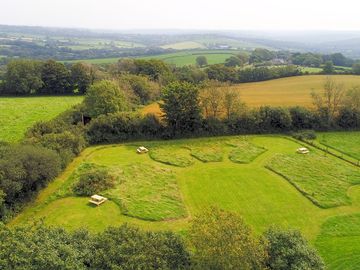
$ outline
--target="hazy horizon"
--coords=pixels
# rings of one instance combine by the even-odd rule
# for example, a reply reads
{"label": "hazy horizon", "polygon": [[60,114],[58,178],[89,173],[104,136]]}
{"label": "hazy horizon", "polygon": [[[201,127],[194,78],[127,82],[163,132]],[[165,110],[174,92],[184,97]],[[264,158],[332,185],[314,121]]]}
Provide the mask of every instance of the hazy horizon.
{"label": "hazy horizon", "polygon": [[194,1],[185,0],[181,1],[169,1],[161,0],[147,1],[141,0],[137,1],[95,0],[56,0],[52,1],[42,0],[2,0],[0,14],[0,24],[10,25],[36,26],[101,30],[130,31],[154,31],[158,30],[189,31],[270,31],[280,32],[293,31],[297,32],[336,31],[356,32],[360,30],[360,19],[358,19],[358,8],[360,4],[354,0],[345,0],[340,4],[322,0],[315,1],[303,0],[300,6],[293,1],[279,0],[268,1],[262,0],[255,0],[250,3],[245,1],[224,0],[216,3],[210,3],[204,0]]}

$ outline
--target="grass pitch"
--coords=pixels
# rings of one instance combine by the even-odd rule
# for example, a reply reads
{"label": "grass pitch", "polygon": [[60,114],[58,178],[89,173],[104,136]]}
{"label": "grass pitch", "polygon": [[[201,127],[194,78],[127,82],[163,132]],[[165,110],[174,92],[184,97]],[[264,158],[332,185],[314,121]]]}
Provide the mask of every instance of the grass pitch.
{"label": "grass pitch", "polygon": [[83,98],[79,96],[62,96],[60,97],[0,97],[0,141],[16,142],[21,139],[28,128],[32,126],[35,122],[42,121],[48,121],[67,109],[81,102]]}
{"label": "grass pitch", "polygon": [[[221,137],[159,142],[147,142],[91,147],[87,149],[69,165],[65,172],[40,193],[36,201],[30,205],[11,222],[9,226],[30,222],[43,218],[45,223],[51,225],[60,225],[70,229],[85,227],[93,231],[101,231],[108,225],[117,226],[125,222],[139,226],[145,229],[182,231],[186,234],[191,217],[211,205],[239,213],[259,234],[273,224],[299,229],[319,249],[330,269],[342,269],[337,265],[346,266],[344,269],[355,269],[358,264],[357,256],[359,247],[357,238],[329,235],[328,231],[338,230],[337,224],[349,224],[358,228],[358,221],[341,220],[345,216],[360,215],[360,189],[354,178],[344,186],[336,181],[360,174],[360,169],[332,156],[323,157],[323,152],[311,148],[311,153],[315,156],[305,156],[294,154],[300,143],[280,136],[248,136],[245,141],[246,147],[241,146],[241,153],[249,163],[235,163],[229,159],[231,151],[244,142],[244,137]],[[74,172],[85,163],[108,167],[110,171],[118,177],[115,188],[105,191],[102,195],[108,196],[110,200],[99,207],[89,206],[87,198],[59,192],[68,189],[74,181]],[[318,206],[288,180],[265,167],[270,162],[276,162],[276,168],[289,173],[293,170],[310,171],[300,180],[310,184],[306,187],[317,193],[315,197],[319,202],[342,202],[341,207],[336,204],[328,204],[326,209]],[[162,149],[164,156],[167,151],[170,160],[169,164],[155,160],[150,156],[152,149]],[[192,164],[183,167],[172,164],[178,157],[190,159]],[[142,155],[136,154],[136,148],[141,145],[148,147],[151,152]],[[261,150],[254,155],[253,148]],[[304,158],[310,159],[306,162],[298,161]],[[290,156],[290,161],[282,159]],[[334,183],[340,187],[334,189]],[[319,192],[323,197],[316,197]]]}

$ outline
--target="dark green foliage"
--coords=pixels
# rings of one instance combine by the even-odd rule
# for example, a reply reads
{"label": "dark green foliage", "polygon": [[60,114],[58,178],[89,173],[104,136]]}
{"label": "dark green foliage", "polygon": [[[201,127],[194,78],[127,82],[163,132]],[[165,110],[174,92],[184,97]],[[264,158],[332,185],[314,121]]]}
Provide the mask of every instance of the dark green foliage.
{"label": "dark green foliage", "polygon": [[267,107],[261,107],[259,111],[259,126],[261,131],[276,131],[281,132],[286,131],[291,129],[291,126],[292,122],[290,114],[288,110],[281,107],[271,107],[265,106]]}
{"label": "dark green foliage", "polygon": [[352,69],[353,73],[357,75],[360,75],[360,62],[357,62],[353,64]]}
{"label": "dark green foliage", "polygon": [[[17,146],[1,146],[0,153],[0,188],[5,194],[5,207],[10,208],[22,202],[30,197],[51,180],[57,176],[60,171],[60,160],[57,154],[53,151],[43,148],[26,145],[19,145]],[[0,219],[3,218],[1,215]]]}
{"label": "dark green foliage", "polygon": [[257,63],[265,61],[268,61],[274,58],[274,53],[266,49],[258,48],[251,53],[249,61],[251,63]]}
{"label": "dark green foliage", "polygon": [[294,53],[292,57],[292,63],[296,65],[306,66],[311,67],[318,67],[322,64],[323,60],[321,55],[317,54],[309,53]]}
{"label": "dark green foliage", "polygon": [[235,56],[233,56],[229,57],[229,58],[225,60],[225,66],[230,67],[242,66],[243,64],[243,63],[239,58]]}
{"label": "dark green foliage", "polygon": [[105,168],[97,168],[96,166],[80,174],[78,182],[74,185],[73,190],[75,194],[82,196],[90,196],[113,187],[114,179]]}
{"label": "dark green foliage", "polygon": [[293,107],[289,109],[289,110],[291,117],[293,129],[299,130],[304,129],[310,129],[316,126],[315,118],[313,112],[306,108],[297,106],[298,107]]}
{"label": "dark green foliage", "polygon": [[201,121],[201,116],[199,102],[199,97],[198,88],[190,83],[184,82],[175,82],[170,84],[164,89],[163,96],[163,104],[159,104],[161,108],[165,114],[165,118],[168,125],[170,129],[173,134],[180,133],[187,133],[196,131],[200,127]]}
{"label": "dark green foliage", "polygon": [[20,95],[27,95],[37,93],[43,84],[40,76],[40,72],[41,62],[37,61],[29,60],[11,60],[7,65],[5,76],[5,82],[3,92],[0,93]]}
{"label": "dark green foliage", "polygon": [[0,269],[32,270],[47,269],[76,270],[89,269],[86,267],[88,259],[91,255],[91,238],[87,231],[78,231],[73,233],[69,233],[63,229],[57,228],[48,228],[42,225],[21,227],[10,229],[5,226],[0,224]]}
{"label": "dark green foliage", "polygon": [[124,270],[143,269],[188,269],[190,261],[189,254],[186,250],[183,242],[180,237],[170,232],[147,232],[125,225],[118,228],[108,228],[104,232],[93,235],[85,230],[69,232],[59,228],[51,228],[40,225],[21,227],[10,229],[0,223],[0,269],[32,270],[47,269],[70,270],[111,270],[120,269]]}
{"label": "dark green foliage", "polygon": [[136,59],[134,60],[135,70],[136,74],[141,75],[146,75],[150,77],[151,79],[156,80],[160,80],[164,78],[170,74],[170,69],[168,65],[164,62],[160,60],[156,59],[145,60],[143,59]]}
{"label": "dark green foliage", "polygon": [[323,73],[328,74],[333,74],[335,70],[334,67],[334,66],[332,61],[329,61],[325,62],[323,69]]}
{"label": "dark green foliage", "polygon": [[132,91],[136,98],[137,103],[143,104],[147,104],[152,101],[157,100],[159,99],[160,95],[160,87],[158,83],[149,80],[147,76],[143,76],[128,74],[124,75],[123,75],[119,78],[120,82],[127,84],[130,86],[130,90]]}
{"label": "dark green foliage", "polygon": [[91,85],[92,81],[91,67],[83,63],[79,62],[71,66],[71,81],[74,88],[78,90],[79,93],[85,93]]}
{"label": "dark green foliage", "polygon": [[115,113],[117,114],[102,115],[96,119],[92,120],[87,129],[86,134],[88,140],[91,144],[120,142],[125,141],[131,139],[135,139],[140,137],[140,130],[139,128],[141,119],[140,115],[132,113]]}
{"label": "dark green foliage", "polygon": [[48,60],[42,65],[41,72],[41,79],[43,83],[42,87],[40,90],[41,93],[46,94],[69,94],[73,93],[71,81],[71,76],[70,71],[66,68],[64,64],[57,62],[53,60]]}
{"label": "dark green foliage", "polygon": [[299,131],[295,133],[294,132],[292,136],[296,139],[301,140],[315,140],[317,136],[316,135],[315,131],[311,130],[302,130],[304,131]]}
{"label": "dark green foliage", "polygon": [[103,114],[107,114],[114,113],[122,111],[126,111],[128,109],[128,105],[124,91],[114,82],[109,80],[104,80],[99,82],[98,82],[91,86],[86,95],[84,101],[84,109],[86,114],[91,117],[97,117]]}
{"label": "dark green foliage", "polygon": [[239,269],[250,270],[265,269],[264,264],[266,253],[263,246],[260,242],[253,234],[250,228],[246,225],[241,217],[235,213],[224,211],[213,207],[204,211],[193,220],[189,235],[190,241],[194,249],[193,262],[196,269],[219,269],[217,270]]}
{"label": "dark green foliage", "polygon": [[308,244],[299,231],[287,230],[283,230],[273,227],[264,233],[264,237],[267,242],[267,248],[268,256],[267,265],[270,269],[279,270],[297,270],[301,269],[306,270],[321,270],[326,268],[321,258],[317,253],[317,251]]}
{"label": "dark green foliage", "polygon": [[174,71],[174,73],[176,77],[179,81],[184,81],[195,84],[201,83],[207,79],[207,72],[206,74],[203,70],[193,66],[185,66],[181,67],[177,67]]}
{"label": "dark green foliage", "polygon": [[206,66],[208,63],[207,58],[204,56],[198,56],[196,59],[196,64],[200,67]]}

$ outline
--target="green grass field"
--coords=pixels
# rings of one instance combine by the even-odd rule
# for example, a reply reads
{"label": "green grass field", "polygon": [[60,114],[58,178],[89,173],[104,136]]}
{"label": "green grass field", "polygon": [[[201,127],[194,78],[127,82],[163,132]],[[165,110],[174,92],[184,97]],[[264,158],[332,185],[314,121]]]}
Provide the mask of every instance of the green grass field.
{"label": "green grass field", "polygon": [[[65,172],[40,193],[36,201],[31,204],[11,222],[10,226],[22,224],[43,218],[46,224],[63,226],[69,229],[86,227],[93,231],[99,231],[110,225],[119,225],[126,222],[151,230],[166,229],[185,232],[193,215],[199,213],[205,207],[212,205],[240,213],[258,234],[272,224],[300,229],[309,240],[320,250],[331,269],[354,269],[358,262],[359,245],[357,239],[330,233],[338,230],[338,224],[349,224],[357,228],[352,232],[358,234],[358,219],[351,218],[360,214],[360,186],[354,184],[359,183],[360,169],[332,156],[326,156],[319,150],[311,148],[311,155],[303,156],[295,153],[300,144],[288,138],[276,136],[249,136],[245,137],[225,137],[184,140],[134,143],[91,147],[87,149],[69,165]],[[87,197],[78,197],[70,192],[65,192],[78,180],[74,175],[80,166],[88,163],[105,166],[118,177],[115,187],[103,192],[110,200],[99,207],[89,206]],[[301,174],[293,175],[293,171],[302,171],[306,183],[304,189],[321,193],[319,201],[330,201],[334,198],[346,196],[345,203],[328,205],[326,209],[318,206],[295,187],[294,182],[301,183]],[[333,183],[339,184],[339,178],[347,178],[350,173],[351,179],[344,188],[333,190]],[[136,154],[136,149],[140,144],[149,148],[150,152],[142,155]],[[266,168],[270,164],[282,173],[286,174],[286,178]],[[291,157],[292,161],[284,160],[283,157]],[[338,268],[339,264],[344,265],[349,268]],[[344,254],[335,257],[331,254]]]}
{"label": "green grass field", "polygon": [[360,132],[350,132],[352,133],[344,132],[333,132],[329,133],[320,133],[318,136],[317,141],[324,145],[332,148],[336,150],[354,158],[358,160],[360,160]]}
{"label": "green grass field", "polygon": [[0,97],[0,141],[16,142],[21,139],[28,128],[32,126],[36,122],[50,120],[62,112],[76,104],[80,103],[82,101],[82,97],[78,96],[62,96],[60,97]]}
{"label": "green grass field", "polygon": [[[145,59],[159,59],[164,61],[169,64],[180,66],[189,65],[196,65],[196,58],[201,55],[206,57],[208,61],[208,64],[213,64],[224,63],[226,59],[235,54],[239,52],[235,50],[191,50],[187,51],[183,51],[172,53],[140,57],[138,58]],[[109,64],[117,62],[119,60],[119,56],[115,58],[109,58],[89,59],[77,60],[61,61],[64,62],[72,63],[75,62],[83,62],[95,64]],[[184,46],[187,44],[181,44]]]}

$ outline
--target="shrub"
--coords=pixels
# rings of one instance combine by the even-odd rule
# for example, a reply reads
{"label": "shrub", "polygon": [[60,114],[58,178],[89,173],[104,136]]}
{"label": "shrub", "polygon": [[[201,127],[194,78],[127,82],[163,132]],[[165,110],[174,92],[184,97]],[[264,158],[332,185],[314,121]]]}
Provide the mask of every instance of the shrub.
{"label": "shrub", "polygon": [[300,131],[295,133],[294,132],[292,136],[296,139],[301,140],[315,140],[317,136],[316,135],[315,131],[311,130],[302,130],[304,131]]}
{"label": "shrub", "polygon": [[110,188],[113,187],[114,178],[104,169],[98,169],[100,168],[97,169],[93,169],[92,171],[83,173],[80,176],[78,182],[74,185],[73,190],[75,194],[82,196],[89,196],[100,192]]}
{"label": "shrub", "polygon": [[267,265],[270,269],[279,270],[295,270],[302,269],[321,270],[325,268],[321,257],[317,254],[316,250],[310,247],[299,231],[289,230],[283,230],[273,227],[272,227],[264,233],[264,237],[267,242],[267,252],[268,254]]}
{"label": "shrub", "polygon": [[128,108],[128,104],[126,98],[125,93],[115,82],[107,80],[103,80],[92,85],[87,92],[84,101],[84,110],[87,115],[91,117],[97,117],[103,114],[107,114],[114,113],[121,111],[126,111]]}
{"label": "shrub", "polygon": [[224,211],[217,208],[210,208],[203,212],[194,219],[190,231],[190,241],[194,249],[194,258],[195,269],[242,269],[246,270],[255,269],[264,269],[264,262],[266,257],[266,253],[263,246],[260,242],[253,234],[250,228],[246,225],[241,217],[234,213]]}

